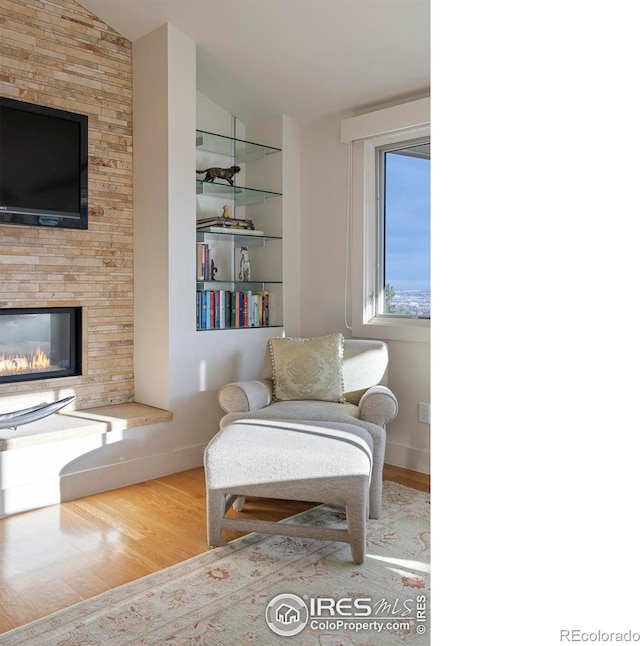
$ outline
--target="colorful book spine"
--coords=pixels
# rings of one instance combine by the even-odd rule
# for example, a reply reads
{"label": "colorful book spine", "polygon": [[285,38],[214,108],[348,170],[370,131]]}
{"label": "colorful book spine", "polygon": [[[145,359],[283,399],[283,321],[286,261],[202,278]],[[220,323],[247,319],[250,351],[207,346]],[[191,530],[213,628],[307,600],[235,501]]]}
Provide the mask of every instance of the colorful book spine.
{"label": "colorful book spine", "polygon": [[237,328],[237,293],[233,291],[230,295],[231,311],[230,323],[230,327]]}
{"label": "colorful book spine", "polygon": [[258,305],[259,296],[256,294],[252,294],[252,304],[251,325],[256,328],[259,324]]}
{"label": "colorful book spine", "polygon": [[196,243],[196,280],[200,281],[204,280],[204,265],[203,256],[204,252],[203,248],[205,243]]}
{"label": "colorful book spine", "polygon": [[201,319],[201,328],[205,330],[208,329],[208,292],[202,292],[202,296]]}
{"label": "colorful book spine", "polygon": [[221,330],[226,328],[226,291],[222,289],[219,293],[219,305],[218,309],[219,311],[218,326]]}
{"label": "colorful book spine", "polygon": [[225,328],[231,327],[231,292],[225,290]]}
{"label": "colorful book spine", "polygon": [[251,291],[249,290],[243,293],[243,308],[244,320],[243,327],[250,327],[250,313]]}

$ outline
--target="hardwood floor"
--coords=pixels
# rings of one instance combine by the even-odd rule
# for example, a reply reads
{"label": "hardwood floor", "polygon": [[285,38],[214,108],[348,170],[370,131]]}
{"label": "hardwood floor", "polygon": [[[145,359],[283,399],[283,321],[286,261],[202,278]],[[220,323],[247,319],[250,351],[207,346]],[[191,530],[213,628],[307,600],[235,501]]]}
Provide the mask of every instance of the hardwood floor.
{"label": "hardwood floor", "polygon": [[[204,469],[197,468],[154,480],[21,514],[0,520],[0,633],[166,567],[207,551]],[[278,520],[305,510],[315,504],[287,501],[269,501],[248,498],[242,515],[253,515],[270,520]],[[430,491],[430,476],[385,464],[384,478],[423,491]],[[223,543],[238,537],[241,533],[223,531]]]}

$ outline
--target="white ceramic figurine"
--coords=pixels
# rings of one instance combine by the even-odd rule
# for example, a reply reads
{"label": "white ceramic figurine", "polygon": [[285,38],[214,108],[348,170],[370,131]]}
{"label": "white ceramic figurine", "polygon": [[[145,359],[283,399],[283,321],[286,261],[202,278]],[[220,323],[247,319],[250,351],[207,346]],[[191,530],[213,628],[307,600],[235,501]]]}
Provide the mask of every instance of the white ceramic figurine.
{"label": "white ceramic figurine", "polygon": [[250,281],[250,276],[251,272],[249,256],[247,247],[241,247],[240,266],[239,279],[242,281]]}

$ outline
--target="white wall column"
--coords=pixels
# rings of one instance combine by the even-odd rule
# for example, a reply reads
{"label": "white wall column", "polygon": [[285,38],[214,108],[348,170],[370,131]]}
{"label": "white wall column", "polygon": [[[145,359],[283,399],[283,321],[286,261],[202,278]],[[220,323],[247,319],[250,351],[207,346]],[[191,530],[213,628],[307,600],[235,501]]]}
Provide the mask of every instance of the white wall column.
{"label": "white wall column", "polygon": [[167,409],[172,408],[171,360],[176,339],[176,330],[186,330],[193,321],[195,306],[190,307],[195,298],[193,289],[185,290],[183,286],[193,280],[193,241],[195,222],[195,194],[194,187],[195,167],[194,144],[196,117],[196,51],[194,43],[171,25],[166,24],[133,43],[134,115],[134,349],[135,393],[136,401]]}

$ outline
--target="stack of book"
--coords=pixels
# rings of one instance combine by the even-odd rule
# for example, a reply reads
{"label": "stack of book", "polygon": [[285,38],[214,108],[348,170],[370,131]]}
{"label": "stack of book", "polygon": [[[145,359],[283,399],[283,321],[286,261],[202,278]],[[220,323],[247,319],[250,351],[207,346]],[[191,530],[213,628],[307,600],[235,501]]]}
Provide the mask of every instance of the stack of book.
{"label": "stack of book", "polygon": [[215,280],[215,269],[212,273],[212,263],[211,250],[208,243],[196,243],[196,281],[206,281]]}
{"label": "stack of book", "polygon": [[227,290],[197,291],[197,330],[245,328],[269,326],[269,292],[264,290],[231,291]]}
{"label": "stack of book", "polygon": [[256,231],[252,220],[237,218],[227,218],[219,217],[215,217],[197,220],[196,228],[200,231],[213,232],[219,232],[232,233],[238,235],[264,235],[264,231]]}

